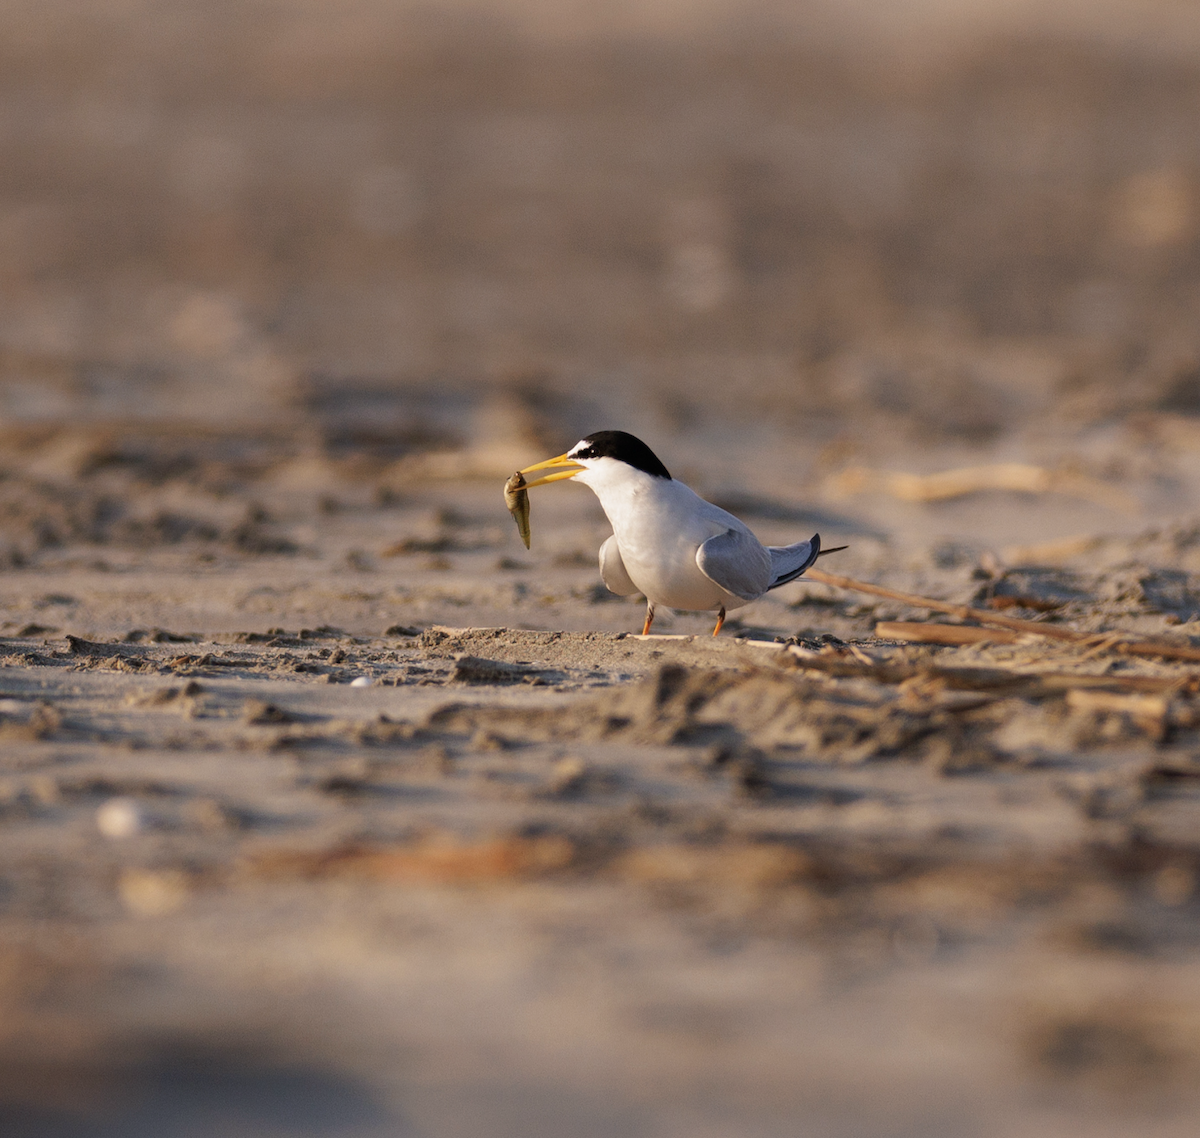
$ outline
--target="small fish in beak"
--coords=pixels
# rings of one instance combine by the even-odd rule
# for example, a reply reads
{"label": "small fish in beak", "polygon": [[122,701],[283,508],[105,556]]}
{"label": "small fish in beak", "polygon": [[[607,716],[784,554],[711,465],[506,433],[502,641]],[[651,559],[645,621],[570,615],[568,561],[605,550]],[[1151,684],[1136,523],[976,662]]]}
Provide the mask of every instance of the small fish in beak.
{"label": "small fish in beak", "polygon": [[[529,501],[527,492],[529,488],[571,478],[582,471],[584,467],[570,459],[564,454],[516,472],[506,482],[504,489],[505,502],[516,523],[526,548],[530,547]],[[548,474],[541,474],[531,480],[526,480],[525,475],[547,470]]]}
{"label": "small fish in beak", "polygon": [[531,533],[530,524],[530,505],[526,482],[522,472],[517,470],[506,482],[504,488],[504,498],[507,507],[513,517],[526,548],[530,548]]}

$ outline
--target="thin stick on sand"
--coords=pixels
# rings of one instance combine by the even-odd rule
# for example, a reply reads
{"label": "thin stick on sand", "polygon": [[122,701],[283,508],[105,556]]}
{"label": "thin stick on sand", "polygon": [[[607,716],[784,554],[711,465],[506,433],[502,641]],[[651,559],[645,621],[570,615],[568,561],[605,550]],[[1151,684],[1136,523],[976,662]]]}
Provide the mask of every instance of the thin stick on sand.
{"label": "thin stick on sand", "polygon": [[860,677],[895,686],[914,679],[933,680],[950,689],[1037,698],[1060,696],[1072,690],[1172,694],[1194,693],[1200,685],[1200,676],[1193,674],[1171,676],[1101,675],[1078,673],[1022,671],[1006,661],[987,667],[972,666],[945,667],[930,662],[882,661],[866,664],[840,650],[827,648],[817,652],[792,644],[785,650],[796,666],[837,678]]}
{"label": "thin stick on sand", "polygon": [[874,635],[881,639],[901,640],[914,643],[926,643],[950,646],[958,646],[982,643],[1010,644],[1019,641],[1020,635],[1010,630],[980,628],[974,626],[919,622],[877,622]]}
{"label": "thin stick on sand", "polygon": [[805,573],[805,579],[845,589],[879,596],[915,607],[940,612],[983,625],[1002,628],[1023,634],[1037,636],[1094,647],[1106,646],[1113,653],[1145,657],[1200,662],[1200,649],[1154,640],[1143,639],[1113,640],[1114,633],[1088,633],[1044,623],[1008,617],[989,611],[915,595],[833,574],[812,567]]}

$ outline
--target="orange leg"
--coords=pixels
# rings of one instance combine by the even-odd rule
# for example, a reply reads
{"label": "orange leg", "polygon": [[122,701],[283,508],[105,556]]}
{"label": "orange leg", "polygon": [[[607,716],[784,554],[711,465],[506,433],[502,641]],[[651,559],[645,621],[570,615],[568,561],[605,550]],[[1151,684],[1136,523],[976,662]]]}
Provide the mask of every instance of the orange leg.
{"label": "orange leg", "polygon": [[655,607],[652,603],[648,603],[642,634],[643,635],[648,635],[654,619],[655,611]]}
{"label": "orange leg", "polygon": [[716,625],[712,634],[715,638],[719,634],[723,626],[726,616],[726,611],[724,606],[720,606],[719,613]]}

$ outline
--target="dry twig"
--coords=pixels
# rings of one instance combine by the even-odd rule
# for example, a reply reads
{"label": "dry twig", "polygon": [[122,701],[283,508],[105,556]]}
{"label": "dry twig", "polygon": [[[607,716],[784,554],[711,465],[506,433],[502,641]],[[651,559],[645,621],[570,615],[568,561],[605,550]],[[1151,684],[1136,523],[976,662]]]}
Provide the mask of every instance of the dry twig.
{"label": "dry twig", "polygon": [[1159,640],[1139,639],[1118,640],[1119,633],[1092,634],[1044,623],[1003,616],[991,611],[910,594],[812,568],[807,571],[806,579],[846,589],[883,597],[916,607],[941,612],[980,624],[1091,647],[1103,645],[1114,653],[1141,657],[1200,662],[1200,649]]}
{"label": "dry twig", "polygon": [[1006,630],[981,628],[976,626],[917,622],[885,622],[876,623],[875,636],[882,639],[896,639],[910,642],[957,646],[981,643],[1011,644],[1021,639],[1017,633]]}
{"label": "dry twig", "polygon": [[1200,691],[1200,674],[1192,673],[1174,677],[1103,675],[1051,672],[1022,672],[1011,666],[967,667],[943,667],[928,662],[882,661],[866,665],[850,654],[831,651],[816,652],[793,645],[787,649],[796,666],[833,676],[866,678],[887,684],[899,684],[917,677],[939,683],[949,689],[967,691],[985,691],[1030,698],[1048,698],[1076,690],[1155,693]]}

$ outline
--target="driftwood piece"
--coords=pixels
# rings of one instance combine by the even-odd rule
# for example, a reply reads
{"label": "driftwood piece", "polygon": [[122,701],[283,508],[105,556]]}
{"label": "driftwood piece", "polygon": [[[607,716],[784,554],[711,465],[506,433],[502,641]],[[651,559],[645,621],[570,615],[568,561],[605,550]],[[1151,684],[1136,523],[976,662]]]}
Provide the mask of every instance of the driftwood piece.
{"label": "driftwood piece", "polygon": [[1020,635],[1008,630],[983,628],[975,626],[917,622],[896,622],[886,621],[875,624],[875,636],[881,639],[892,639],[912,642],[956,646],[984,643],[1012,644],[1020,640]]}
{"label": "driftwood piece", "polygon": [[846,589],[883,597],[916,607],[944,613],[985,625],[1091,647],[1103,646],[1104,650],[1117,654],[1194,662],[1200,662],[1200,649],[1159,640],[1145,639],[1125,639],[1122,633],[1088,633],[1040,622],[1004,616],[991,611],[915,595],[829,573],[812,567],[806,574],[806,579]]}
{"label": "driftwood piece", "polygon": [[940,666],[930,662],[876,661],[865,663],[850,654],[831,650],[816,652],[792,644],[787,650],[795,666],[832,676],[865,678],[888,684],[899,684],[918,677],[941,683],[949,689],[986,692],[1032,698],[1049,698],[1077,690],[1135,693],[1200,692],[1200,673],[1189,673],[1179,676],[1128,676],[1057,672],[1024,672],[1011,667]]}
{"label": "driftwood piece", "polygon": [[1071,710],[1095,715],[1115,714],[1127,716],[1138,728],[1156,740],[1164,739],[1170,724],[1171,706],[1168,697],[1169,693],[1152,694],[1140,693],[1122,693],[1102,691],[1073,690],[1067,693],[1067,705]]}

